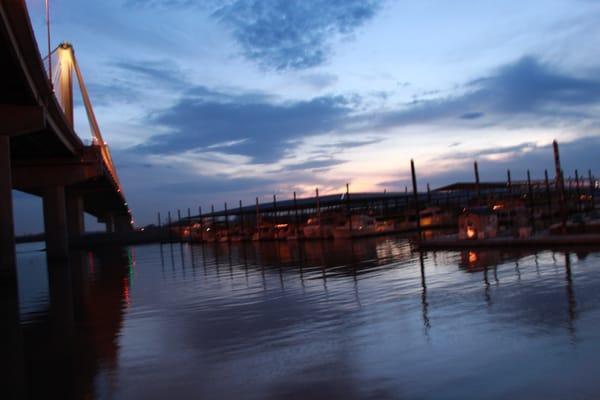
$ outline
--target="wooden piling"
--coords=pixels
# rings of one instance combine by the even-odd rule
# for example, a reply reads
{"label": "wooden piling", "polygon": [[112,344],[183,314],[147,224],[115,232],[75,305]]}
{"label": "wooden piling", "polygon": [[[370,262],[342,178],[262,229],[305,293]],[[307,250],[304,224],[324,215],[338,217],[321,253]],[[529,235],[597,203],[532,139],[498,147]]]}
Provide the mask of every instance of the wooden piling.
{"label": "wooden piling", "polygon": [[215,217],[214,206],[215,205],[211,204],[211,229],[213,233],[212,236],[213,242],[215,242],[217,238],[216,235],[216,222]]}
{"label": "wooden piling", "polygon": [[294,190],[293,195],[293,200],[294,214],[294,218],[295,234],[296,238],[299,238],[299,232],[298,228],[299,228],[298,214],[297,201],[296,193]]}
{"label": "wooden piling", "polygon": [[245,238],[245,227],[244,214],[242,200],[239,200],[239,204],[240,224],[240,234],[242,238]]}
{"label": "wooden piling", "polygon": [[594,210],[595,210],[595,182],[592,175],[591,169],[589,169],[588,172],[589,181],[590,189],[591,209]]}
{"label": "wooden piling", "polygon": [[387,217],[388,211],[388,207],[387,190],[384,188],[382,204],[381,211],[381,215],[384,219]]}
{"label": "wooden piling", "polygon": [[182,231],[181,214],[180,209],[177,210],[178,222],[177,220],[178,231],[179,241],[181,242],[183,238]]}
{"label": "wooden piling", "polygon": [[321,213],[320,202],[318,186],[315,191],[316,195],[317,215],[318,222],[319,226],[319,235],[322,240],[323,238],[323,233],[321,217]]}
{"label": "wooden piling", "polygon": [[481,202],[480,181],[478,167],[477,161],[474,161],[474,170],[476,187],[477,201],[477,202]]}
{"label": "wooden piling", "polygon": [[224,209],[225,225],[225,229],[227,237],[227,240],[229,243],[230,239],[229,218],[228,213],[227,202],[224,202]]}
{"label": "wooden piling", "polygon": [[577,198],[576,203],[577,211],[581,211],[581,199],[580,186],[578,170],[576,168],[575,171],[575,180],[576,194]]}
{"label": "wooden piling", "polygon": [[412,158],[410,162],[411,164],[411,173],[413,190],[413,194],[416,220],[417,224],[417,230],[419,234],[419,240],[421,237],[420,231],[421,229],[420,220],[418,192],[417,189],[417,182],[415,168],[414,161]]}
{"label": "wooden piling", "polygon": [[169,243],[172,243],[172,236],[171,217],[171,213],[172,212],[168,211],[168,226],[167,224],[168,229],[168,233]]}
{"label": "wooden piling", "polygon": [[428,181],[426,188],[427,186],[427,197],[428,205],[431,206],[431,196],[430,185]]}
{"label": "wooden piling", "polygon": [[349,231],[352,232],[353,230],[350,205],[350,200],[349,183],[346,183],[346,209],[349,226]]}
{"label": "wooden piling", "polygon": [[260,241],[260,216],[259,203],[259,199],[260,198],[256,197],[256,229],[257,237]]}
{"label": "wooden piling", "polygon": [[512,186],[511,173],[510,169],[507,169],[507,186],[509,194],[512,194]]}
{"label": "wooden piling", "polygon": [[556,179],[555,177],[556,190],[559,196],[559,203],[561,218],[562,227],[561,228],[562,233],[566,232],[567,213],[565,201],[564,179],[560,162],[560,158],[558,144],[556,140],[553,140],[553,146],[555,167]]}
{"label": "wooden piling", "polygon": [[274,211],[273,219],[273,223],[275,226],[275,239],[278,240],[279,238],[279,231],[277,227],[278,221],[277,203],[276,194],[273,194],[273,213]]}
{"label": "wooden piling", "polygon": [[188,206],[187,213],[187,218],[188,234],[188,238],[187,236],[188,241],[191,241],[192,236],[192,232],[191,215],[191,210]]}
{"label": "wooden piling", "polygon": [[533,192],[532,188],[530,170],[527,170],[527,178],[528,196],[530,224],[532,228],[533,230],[535,226],[534,215],[534,209]]}
{"label": "wooden piling", "polygon": [[551,223],[552,219],[552,196],[551,194],[547,168],[544,171],[544,175],[545,187],[547,204],[548,214],[548,218]]}
{"label": "wooden piling", "polygon": [[202,208],[200,205],[198,208],[200,222],[200,240],[202,243],[204,239],[203,236],[204,229],[203,222],[202,212]]}

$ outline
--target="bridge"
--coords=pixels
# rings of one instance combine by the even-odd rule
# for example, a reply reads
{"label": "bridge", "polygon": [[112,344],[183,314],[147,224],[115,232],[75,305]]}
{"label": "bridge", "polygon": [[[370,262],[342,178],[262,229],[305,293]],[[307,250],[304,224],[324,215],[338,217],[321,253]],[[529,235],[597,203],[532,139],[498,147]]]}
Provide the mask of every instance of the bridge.
{"label": "bridge", "polygon": [[[63,43],[44,59],[40,54],[24,0],[0,0],[0,104],[0,263],[2,272],[14,271],[15,259],[15,248],[12,195],[14,189],[42,197],[47,256],[49,260],[65,259],[68,255],[69,239],[84,234],[84,211],[107,225],[107,232],[132,230],[132,218],[107,145],[102,137],[73,48],[69,43]],[[92,134],[91,143],[85,144],[74,130],[73,101],[73,82],[78,82]]]}

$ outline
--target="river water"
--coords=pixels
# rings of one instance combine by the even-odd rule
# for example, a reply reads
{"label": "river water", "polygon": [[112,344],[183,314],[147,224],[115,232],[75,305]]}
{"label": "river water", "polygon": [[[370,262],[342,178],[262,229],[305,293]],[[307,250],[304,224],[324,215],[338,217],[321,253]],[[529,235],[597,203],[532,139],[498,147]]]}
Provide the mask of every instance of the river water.
{"label": "river water", "polygon": [[363,240],[296,243],[252,243],[236,245],[164,244],[113,248],[73,253],[69,265],[46,266],[42,243],[18,246],[19,295],[27,389],[31,398],[49,398],[130,399],[340,399],[597,398],[600,384],[600,252],[564,252],[540,251],[414,252],[406,237],[382,237]]}

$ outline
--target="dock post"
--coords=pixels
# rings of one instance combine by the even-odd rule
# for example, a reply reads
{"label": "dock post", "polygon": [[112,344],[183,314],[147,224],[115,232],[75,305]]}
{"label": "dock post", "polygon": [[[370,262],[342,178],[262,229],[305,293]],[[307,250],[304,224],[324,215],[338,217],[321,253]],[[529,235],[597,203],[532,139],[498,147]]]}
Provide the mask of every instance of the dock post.
{"label": "dock post", "polygon": [[527,170],[527,185],[528,189],[529,205],[529,209],[530,223],[533,230],[535,231],[534,209],[533,192],[532,188],[530,170]]}
{"label": "dock post", "polygon": [[417,227],[417,231],[419,235],[419,241],[421,238],[421,231],[419,207],[419,202],[417,188],[417,184],[415,168],[414,161],[412,158],[410,162],[411,164],[411,173],[413,190],[413,194],[415,211]]}
{"label": "dock post", "polygon": [[171,216],[171,212],[169,211],[168,210],[167,221],[168,235],[169,243],[172,243],[172,237]]}
{"label": "dock post", "polygon": [[227,238],[227,242],[231,241],[230,240],[230,239],[229,218],[227,204],[227,202],[224,202],[224,209],[225,223],[225,227]]}
{"label": "dock post", "polygon": [[549,183],[548,172],[546,168],[544,171],[545,188],[546,192],[548,215],[549,220],[552,221],[552,203],[550,187]]}
{"label": "dock post", "polygon": [[162,245],[163,239],[161,223],[161,216],[160,212],[157,212],[157,224],[159,235],[159,241]]}
{"label": "dock post", "polygon": [[560,162],[560,158],[558,144],[555,139],[553,142],[554,157],[556,178],[555,179],[556,189],[558,193],[562,227],[561,229],[562,233],[566,233],[566,227],[567,213],[565,201],[564,178]]}
{"label": "dock post", "polygon": [[200,241],[203,242],[204,240],[203,234],[204,230],[202,212],[202,208],[200,205],[198,208],[199,215]]}
{"label": "dock post", "polygon": [[427,197],[428,205],[431,206],[431,196],[430,185],[428,181],[427,186]]}
{"label": "dock post", "polygon": [[349,227],[350,234],[353,230],[352,222],[350,204],[350,200],[349,183],[346,183],[346,203],[347,215]]}
{"label": "dock post", "polygon": [[595,183],[592,174],[591,169],[588,170],[588,175],[590,188],[591,208],[593,210],[595,210]]}
{"label": "dock post", "polygon": [[318,186],[315,191],[316,195],[317,216],[319,227],[319,233],[320,239],[323,239],[323,233],[321,217],[321,213],[320,202]]}
{"label": "dock post", "polygon": [[512,193],[512,186],[511,173],[510,169],[507,169],[507,186],[509,194],[510,196]]}
{"label": "dock post", "polygon": [[215,215],[214,206],[215,205],[211,204],[211,229],[213,233],[213,238],[212,236],[213,242],[216,242],[217,238],[216,233],[216,226],[215,221],[216,223]]}
{"label": "dock post", "polygon": [[294,216],[295,234],[296,238],[299,238],[298,221],[298,217],[297,200],[296,193],[294,190],[293,195],[293,202],[294,212],[295,218]]}
{"label": "dock post", "polygon": [[384,188],[382,204],[381,211],[381,215],[384,219],[387,217],[388,211],[388,207],[387,190]]}
{"label": "dock post", "polygon": [[576,203],[577,211],[581,211],[581,199],[580,186],[578,170],[576,168],[575,170],[575,183],[577,200]]}
{"label": "dock post", "polygon": [[256,197],[256,231],[258,240],[260,241],[261,237],[260,236],[260,216],[259,203],[259,199],[260,198]]}
{"label": "dock post", "polygon": [[273,223],[275,226],[275,239],[278,240],[279,238],[279,231],[276,226],[278,222],[277,213],[277,207],[276,194],[273,194],[273,210],[274,214],[273,219]]}
{"label": "dock post", "polygon": [[478,167],[477,161],[474,161],[474,170],[476,187],[477,199],[478,204],[481,200],[480,183]]}
{"label": "dock post", "polygon": [[240,224],[240,237],[243,239],[241,240],[245,240],[245,227],[244,214],[243,209],[242,200],[239,200],[239,204]]}
{"label": "dock post", "polygon": [[177,220],[178,230],[179,242],[182,242],[183,238],[182,230],[181,213],[179,209],[177,209],[178,222]]}
{"label": "dock post", "polygon": [[188,206],[187,213],[187,217],[188,235],[188,242],[191,242],[192,237],[192,233],[191,214],[191,210]]}

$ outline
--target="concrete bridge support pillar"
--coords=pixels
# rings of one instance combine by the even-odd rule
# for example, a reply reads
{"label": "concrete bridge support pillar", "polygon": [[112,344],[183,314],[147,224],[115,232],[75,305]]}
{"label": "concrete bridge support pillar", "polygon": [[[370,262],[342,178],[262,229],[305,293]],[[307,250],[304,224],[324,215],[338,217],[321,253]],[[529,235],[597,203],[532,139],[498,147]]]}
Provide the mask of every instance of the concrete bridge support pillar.
{"label": "concrete bridge support pillar", "polygon": [[122,216],[116,216],[114,220],[115,220],[115,231],[118,232],[122,233],[123,232],[127,232],[131,231],[130,217],[128,216],[120,215]]}
{"label": "concrete bridge support pillar", "polygon": [[84,233],[85,229],[84,222],[84,208],[83,199],[80,195],[72,194],[67,194],[66,201],[67,222],[68,232],[68,238],[75,238],[80,236]]}
{"label": "concrete bridge support pillar", "polygon": [[67,226],[66,207],[65,190],[63,186],[49,186],[44,189],[43,198],[44,223],[46,239],[47,257],[50,260],[64,260],[68,258],[68,235]]}
{"label": "concrete bridge support pillar", "polygon": [[111,233],[115,232],[115,219],[114,215],[110,214],[109,214],[105,216],[105,220],[106,230],[107,233]]}
{"label": "concrete bridge support pillar", "polygon": [[0,384],[3,394],[6,398],[22,398],[26,396],[25,389],[23,343],[21,327],[19,321],[19,302],[16,261],[12,198],[12,178],[10,148],[10,137],[0,135],[0,320],[2,324],[0,331],[0,371],[2,371],[0,378]]}
{"label": "concrete bridge support pillar", "polygon": [[4,277],[16,276],[16,267],[15,244],[13,215],[12,196],[12,179],[10,149],[10,138],[7,136],[0,136],[0,274]]}

